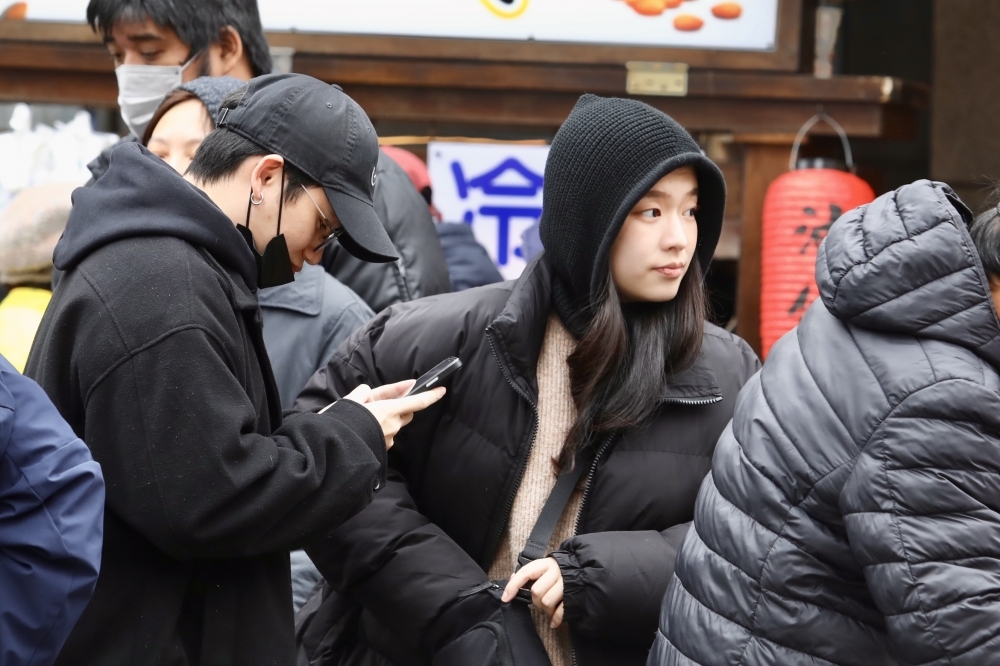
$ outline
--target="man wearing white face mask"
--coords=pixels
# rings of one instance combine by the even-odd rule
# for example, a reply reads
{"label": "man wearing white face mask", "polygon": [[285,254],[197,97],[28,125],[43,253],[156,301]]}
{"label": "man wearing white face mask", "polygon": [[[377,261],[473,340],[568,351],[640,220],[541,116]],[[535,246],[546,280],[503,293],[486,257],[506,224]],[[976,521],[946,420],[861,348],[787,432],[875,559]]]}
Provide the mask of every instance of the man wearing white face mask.
{"label": "man wearing white face mask", "polygon": [[[271,72],[272,65],[255,0],[91,0],[87,9],[87,21],[102,37],[115,63],[119,90],[118,101],[124,122],[131,132],[122,142],[136,142],[143,134],[152,116],[167,94],[183,83],[201,76],[229,76],[243,80]],[[93,177],[91,184],[107,170],[113,145],[88,165]]]}
{"label": "man wearing white face mask", "polygon": [[[92,28],[102,36],[116,63],[120,90],[119,102],[125,122],[133,132],[124,141],[138,141],[157,106],[174,88],[201,76],[229,76],[244,80],[270,72],[272,67],[264,32],[261,26],[256,0],[90,0],[86,17]],[[374,267],[335,247],[328,248],[322,263],[326,270],[361,296],[375,312],[399,302],[451,291],[445,258],[430,212],[401,167],[382,153],[378,162],[375,204],[390,239],[402,259]],[[106,150],[88,166],[93,176],[89,186],[107,170],[112,149]]]}

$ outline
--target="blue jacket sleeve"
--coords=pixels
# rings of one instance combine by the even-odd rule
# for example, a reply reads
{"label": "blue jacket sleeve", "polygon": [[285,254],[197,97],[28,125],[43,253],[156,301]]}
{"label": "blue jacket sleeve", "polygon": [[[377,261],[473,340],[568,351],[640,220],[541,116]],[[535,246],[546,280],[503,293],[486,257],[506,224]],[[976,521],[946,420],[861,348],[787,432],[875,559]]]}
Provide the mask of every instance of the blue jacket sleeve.
{"label": "blue jacket sleeve", "polygon": [[104,481],[98,464],[36,383],[20,374],[0,356],[0,591],[0,664],[51,665],[92,595],[99,571],[103,541]]}

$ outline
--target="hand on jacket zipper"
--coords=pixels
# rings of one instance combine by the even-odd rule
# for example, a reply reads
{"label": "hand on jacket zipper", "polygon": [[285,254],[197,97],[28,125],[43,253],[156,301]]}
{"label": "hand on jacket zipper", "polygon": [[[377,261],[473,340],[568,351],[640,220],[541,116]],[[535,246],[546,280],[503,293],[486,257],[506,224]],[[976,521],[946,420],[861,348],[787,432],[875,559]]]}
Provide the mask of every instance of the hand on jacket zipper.
{"label": "hand on jacket zipper", "polygon": [[551,619],[550,627],[554,629],[561,626],[564,614],[563,597],[563,580],[560,567],[555,559],[547,557],[527,563],[511,576],[501,598],[503,602],[510,602],[517,594],[518,590],[530,582],[534,581],[530,587],[533,605],[540,610],[546,613]]}
{"label": "hand on jacket zipper", "polygon": [[385,437],[387,450],[393,446],[394,438],[402,428],[412,420],[415,413],[423,410],[437,402],[445,395],[445,387],[440,387],[412,396],[405,396],[414,384],[414,379],[386,385],[373,389],[366,385],[360,385],[344,398],[361,404],[373,414],[382,428]]}

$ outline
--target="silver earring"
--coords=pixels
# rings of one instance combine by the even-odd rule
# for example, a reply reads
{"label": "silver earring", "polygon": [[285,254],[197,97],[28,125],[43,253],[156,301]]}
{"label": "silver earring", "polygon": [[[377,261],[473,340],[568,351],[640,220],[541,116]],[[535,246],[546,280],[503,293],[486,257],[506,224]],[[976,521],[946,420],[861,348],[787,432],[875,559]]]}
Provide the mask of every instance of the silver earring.
{"label": "silver earring", "polygon": [[253,197],[253,192],[251,191],[250,203],[254,205],[258,205],[262,204],[264,200],[263,193],[260,194],[260,199],[259,201],[255,201]]}

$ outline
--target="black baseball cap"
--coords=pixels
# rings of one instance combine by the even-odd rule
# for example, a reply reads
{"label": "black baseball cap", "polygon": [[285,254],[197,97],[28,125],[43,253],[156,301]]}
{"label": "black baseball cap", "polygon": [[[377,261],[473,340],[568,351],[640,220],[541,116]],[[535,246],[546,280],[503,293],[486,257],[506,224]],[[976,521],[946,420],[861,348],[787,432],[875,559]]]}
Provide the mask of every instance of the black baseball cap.
{"label": "black baseball cap", "polygon": [[330,85],[307,75],[279,73],[256,77],[249,82],[246,92],[235,108],[221,110],[218,126],[227,129],[284,158],[322,186],[330,203],[346,232],[339,241],[349,253],[364,261],[380,263],[395,261],[399,258],[373,206],[379,148],[376,132],[362,108],[336,85]]}

